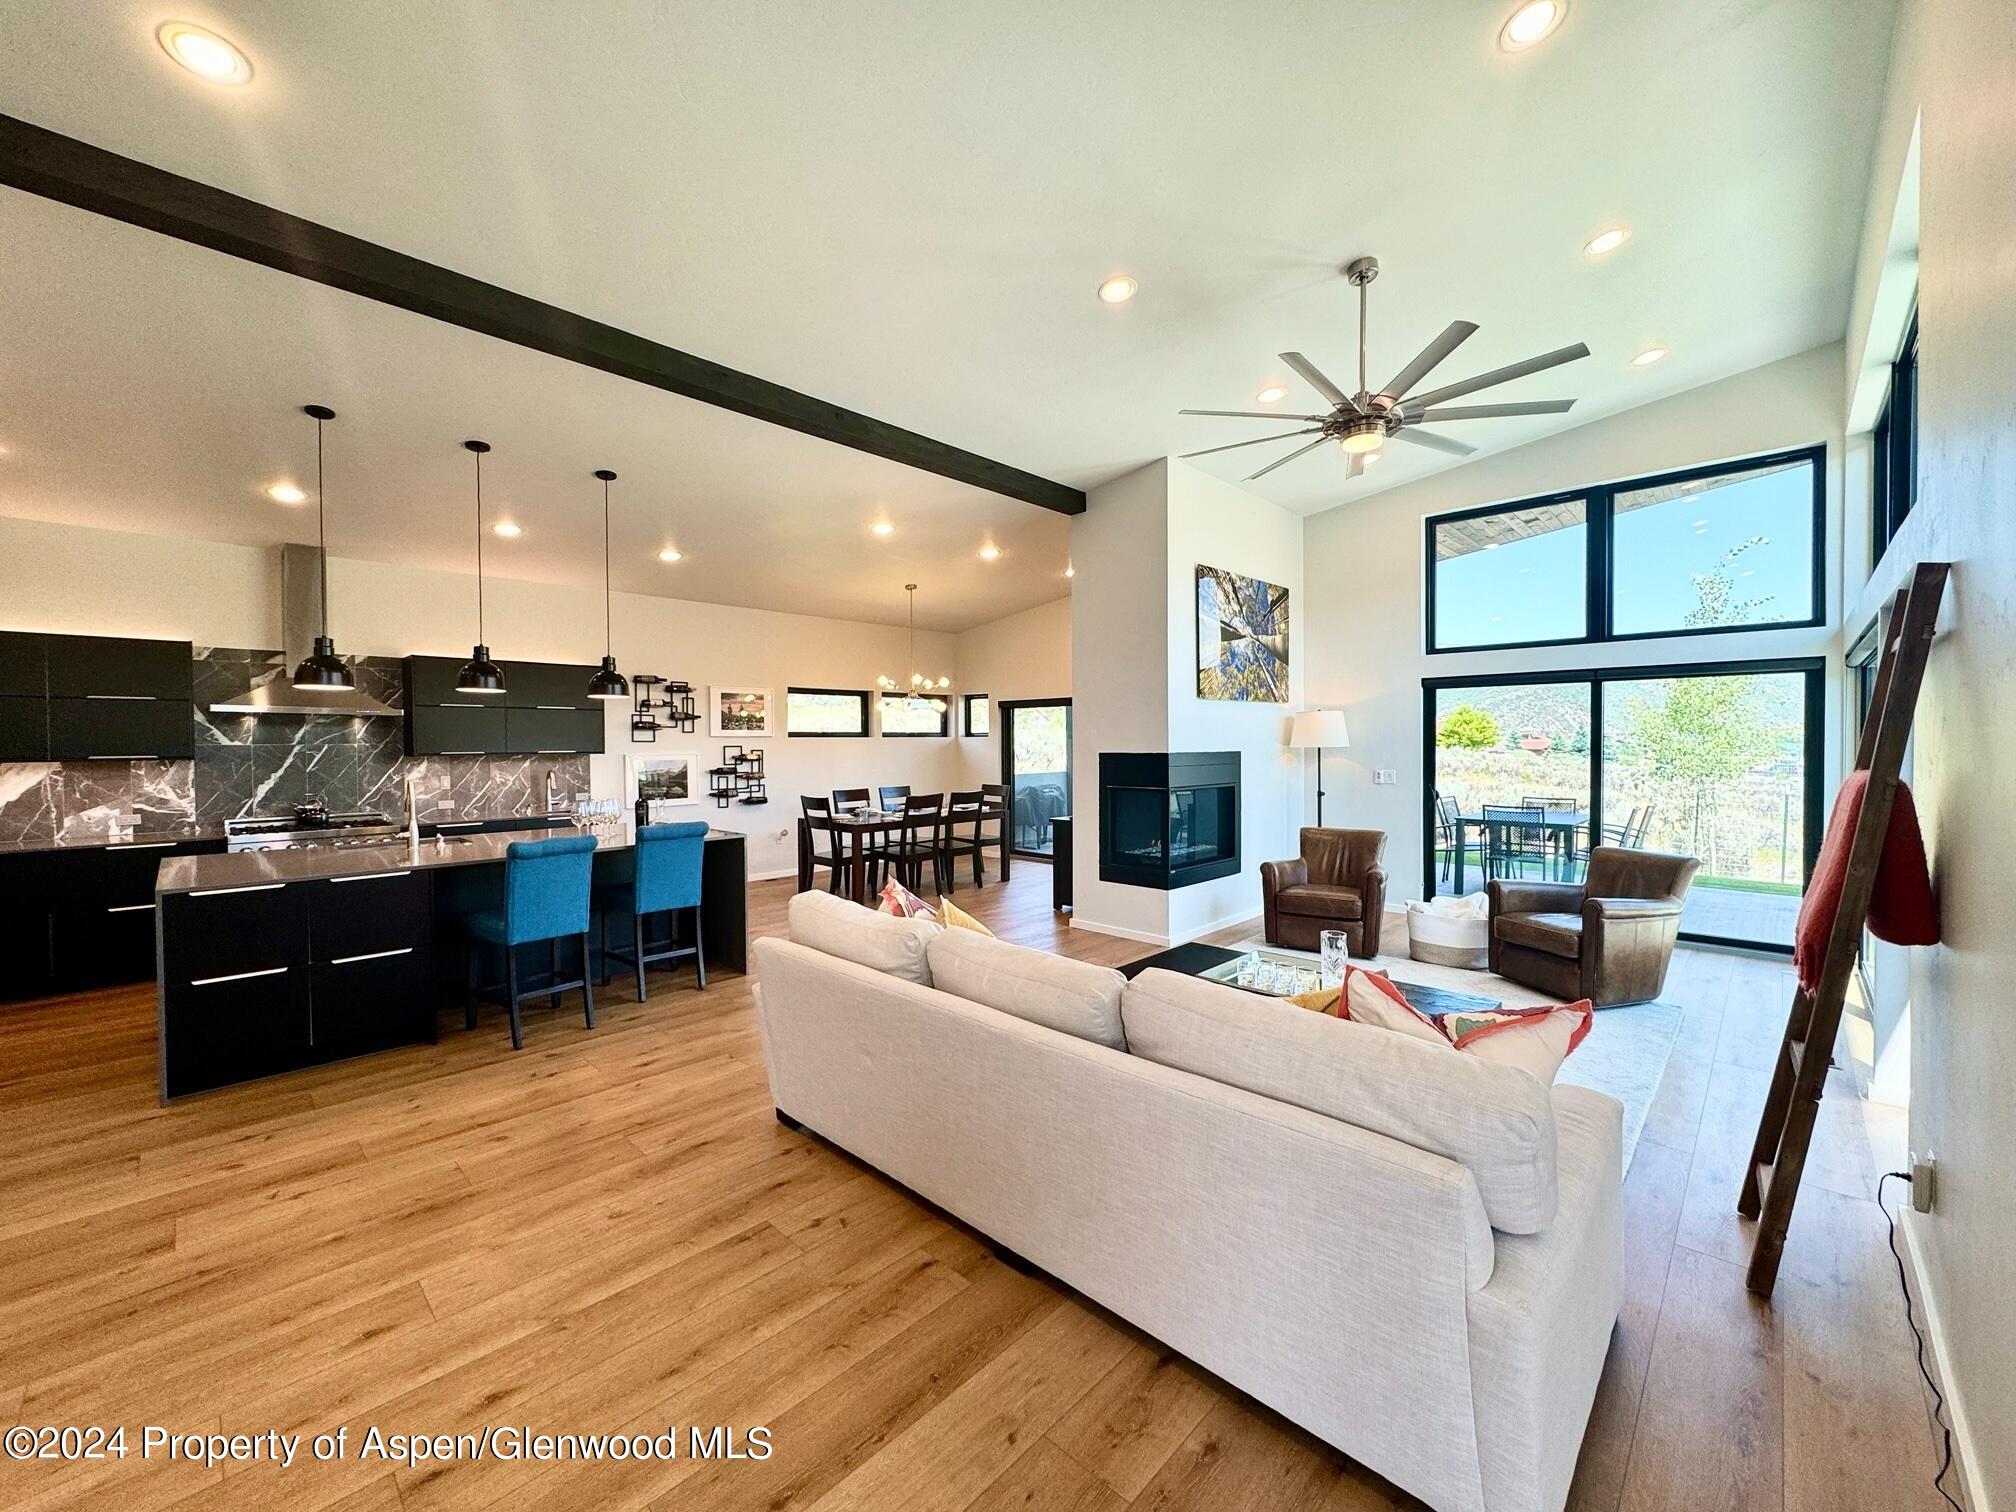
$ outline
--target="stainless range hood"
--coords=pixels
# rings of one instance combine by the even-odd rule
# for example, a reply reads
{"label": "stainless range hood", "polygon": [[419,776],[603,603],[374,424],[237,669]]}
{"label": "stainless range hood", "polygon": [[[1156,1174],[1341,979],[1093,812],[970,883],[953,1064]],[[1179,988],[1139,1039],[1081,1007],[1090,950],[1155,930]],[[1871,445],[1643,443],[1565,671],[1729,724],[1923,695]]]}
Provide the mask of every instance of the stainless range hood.
{"label": "stainless range hood", "polygon": [[401,712],[360,690],[295,689],[291,683],[292,668],[310,652],[321,623],[321,584],[319,553],[314,546],[290,544],[281,547],[281,591],[283,662],[279,670],[256,677],[250,687],[225,699],[208,704],[210,713],[294,716],[328,714],[348,716],[397,717]]}

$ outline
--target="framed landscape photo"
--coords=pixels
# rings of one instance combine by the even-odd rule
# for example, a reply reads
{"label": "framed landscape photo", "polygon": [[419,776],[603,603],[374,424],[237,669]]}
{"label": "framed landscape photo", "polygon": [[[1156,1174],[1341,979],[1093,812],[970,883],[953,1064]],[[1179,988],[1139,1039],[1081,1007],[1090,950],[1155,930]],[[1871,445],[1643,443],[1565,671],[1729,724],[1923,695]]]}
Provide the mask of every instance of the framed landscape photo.
{"label": "framed landscape photo", "polygon": [[704,794],[704,775],[698,754],[693,752],[654,753],[647,755],[628,755],[625,759],[626,783],[629,802],[633,812],[640,802],[648,804],[649,822],[657,822],[661,809],[699,804]]}
{"label": "framed landscape photo", "polygon": [[1283,587],[1221,569],[1200,565],[1196,567],[1197,627],[1197,695],[1203,700],[1287,703],[1290,697],[1290,636],[1289,591]]}
{"label": "framed landscape photo", "polygon": [[746,739],[768,737],[778,733],[778,716],[771,689],[715,686],[709,689],[709,713],[710,731],[714,736]]}

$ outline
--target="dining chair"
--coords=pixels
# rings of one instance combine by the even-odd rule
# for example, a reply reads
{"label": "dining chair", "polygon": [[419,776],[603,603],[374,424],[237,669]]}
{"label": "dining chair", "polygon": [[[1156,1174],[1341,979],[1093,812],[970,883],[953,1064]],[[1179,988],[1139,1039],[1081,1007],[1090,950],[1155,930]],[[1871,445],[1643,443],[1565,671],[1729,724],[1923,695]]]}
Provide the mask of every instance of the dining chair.
{"label": "dining chair", "polygon": [[1503,877],[1507,866],[1517,867],[1520,876],[1528,864],[1537,865],[1545,872],[1548,858],[1547,834],[1544,824],[1537,823],[1547,812],[1542,808],[1525,806],[1497,806],[1486,804],[1480,809],[1486,832],[1487,877]]}
{"label": "dining chair", "polygon": [[871,806],[871,791],[865,787],[852,789],[834,789],[831,794],[831,809],[835,813],[866,809]]}
{"label": "dining chair", "polygon": [[983,807],[991,812],[986,813],[978,826],[978,842],[982,850],[992,848],[1000,851],[1004,865],[1010,841],[1010,789],[1006,783],[981,783],[980,790]]}
{"label": "dining chair", "polygon": [[932,863],[934,884],[940,893],[946,892],[944,836],[944,794],[909,797],[903,812],[904,823],[886,853],[900,880],[914,892],[921,891],[923,864],[927,859]]}
{"label": "dining chair", "polygon": [[1635,814],[1632,827],[1628,832],[1623,844],[1626,849],[1645,849],[1645,839],[1652,818],[1653,808],[1648,804]]}
{"label": "dining chair", "polygon": [[[704,821],[640,826],[633,845],[634,873],[630,882],[613,882],[595,889],[601,926],[602,984],[609,983],[611,960],[626,960],[634,966],[638,1003],[647,1001],[646,967],[651,964],[693,957],[698,989],[706,989],[706,974],[701,935],[702,873],[708,826]],[[632,921],[632,946],[627,950],[610,948],[607,923],[611,912],[629,914]],[[646,948],[645,917],[670,914],[668,944],[662,948]],[[690,944],[678,945],[681,923],[688,925]]]}
{"label": "dining chair", "polygon": [[[473,982],[478,941],[502,946],[505,964],[504,986],[514,1051],[523,1047],[521,996],[544,996],[556,1008],[560,994],[578,988],[582,994],[586,1027],[594,1029],[595,1019],[589,968],[589,935],[593,855],[597,842],[592,834],[510,843],[506,851],[504,904],[501,909],[476,911],[465,918]],[[551,979],[529,993],[520,993],[517,958],[518,946],[547,941]],[[579,980],[558,981],[558,940],[571,935],[579,941],[581,964]],[[464,1014],[466,1027],[473,1030],[477,1022],[476,998],[473,990]]]}
{"label": "dining chair", "polygon": [[1440,794],[1438,789],[1434,794],[1437,834],[1437,846],[1442,858],[1441,879],[1448,882],[1451,878],[1456,857],[1463,844],[1463,827],[1459,808],[1454,799]]}
{"label": "dining chair", "polygon": [[980,790],[953,791],[949,796],[943,827],[943,842],[949,893],[955,892],[959,858],[971,857],[974,886],[984,885],[981,855],[983,842],[981,832],[985,824],[984,795]]}
{"label": "dining chair", "polygon": [[901,811],[912,790],[909,785],[902,786],[884,786],[877,789],[878,798],[881,809],[885,812],[896,813]]}
{"label": "dining chair", "polygon": [[1537,797],[1525,795],[1522,799],[1522,807],[1539,807],[1544,811],[1557,811],[1572,812],[1580,810],[1584,805],[1574,797],[1559,796]]}
{"label": "dining chair", "polygon": [[[809,858],[815,870],[821,866],[827,867],[831,873],[830,890],[837,895],[843,892],[843,876],[851,863],[841,835],[832,824],[834,807],[831,799],[811,796],[800,796],[803,817],[809,831]],[[819,836],[826,836],[826,851],[819,850]]]}

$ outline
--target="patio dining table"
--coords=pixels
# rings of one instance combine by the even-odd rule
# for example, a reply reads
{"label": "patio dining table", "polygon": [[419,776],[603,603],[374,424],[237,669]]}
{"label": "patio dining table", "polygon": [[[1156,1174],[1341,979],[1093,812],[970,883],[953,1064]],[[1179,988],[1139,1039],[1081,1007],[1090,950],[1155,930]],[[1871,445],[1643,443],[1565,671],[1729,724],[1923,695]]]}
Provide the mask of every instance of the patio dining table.
{"label": "patio dining table", "polygon": [[[1456,815],[1457,834],[1453,868],[1453,889],[1456,896],[1464,896],[1468,834],[1473,826],[1484,839],[1483,857],[1488,858],[1492,849],[1492,830],[1539,829],[1546,831],[1550,848],[1554,854],[1554,869],[1557,879],[1564,870],[1567,859],[1573,855],[1575,837],[1591,822],[1588,810],[1532,810],[1515,820],[1494,818],[1487,821],[1481,813]],[[1487,859],[1480,862],[1489,874]]]}
{"label": "patio dining table", "polygon": [[[843,836],[848,837],[852,899],[865,906],[870,902],[867,880],[868,839],[872,836],[900,834],[908,824],[916,823],[899,812],[857,810],[833,814],[829,821],[837,850]],[[798,891],[808,891],[812,884],[813,829],[809,822],[801,816],[797,827]],[[961,807],[953,817],[958,824],[1006,818],[1006,808],[1000,803],[985,803],[973,808]],[[1003,883],[1010,879],[1010,845],[1000,846],[1000,872]]]}

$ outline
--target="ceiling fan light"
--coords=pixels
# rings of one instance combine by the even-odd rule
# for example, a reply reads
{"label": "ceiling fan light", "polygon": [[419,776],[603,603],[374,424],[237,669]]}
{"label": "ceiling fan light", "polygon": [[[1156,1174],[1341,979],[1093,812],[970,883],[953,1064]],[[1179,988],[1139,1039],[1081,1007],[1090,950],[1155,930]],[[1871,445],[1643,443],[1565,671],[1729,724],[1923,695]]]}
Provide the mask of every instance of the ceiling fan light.
{"label": "ceiling fan light", "polygon": [[1384,438],[1383,433],[1377,430],[1368,429],[1351,432],[1340,438],[1340,446],[1347,452],[1364,454],[1377,451],[1383,443]]}
{"label": "ceiling fan light", "polygon": [[1630,239],[1631,233],[1628,227],[1614,226],[1599,232],[1584,244],[1583,251],[1588,257],[1600,257],[1616,250]]}
{"label": "ceiling fan light", "polygon": [[1550,36],[1559,26],[1567,8],[1565,0],[1528,0],[1515,10],[1502,27],[1499,36],[1500,47],[1509,52],[1519,52],[1532,47]]}
{"label": "ceiling fan light", "polygon": [[1638,367],[1647,367],[1661,361],[1667,354],[1667,348],[1655,346],[1643,350],[1631,359],[1631,365]]}
{"label": "ceiling fan light", "polygon": [[1256,397],[1258,403],[1271,404],[1281,401],[1286,395],[1287,391],[1284,386],[1277,384],[1270,384],[1259,391]]}

